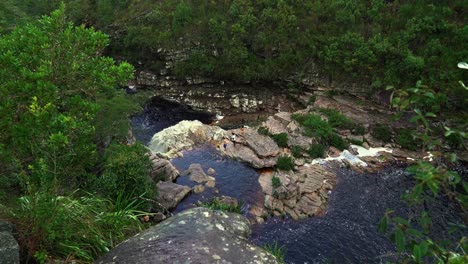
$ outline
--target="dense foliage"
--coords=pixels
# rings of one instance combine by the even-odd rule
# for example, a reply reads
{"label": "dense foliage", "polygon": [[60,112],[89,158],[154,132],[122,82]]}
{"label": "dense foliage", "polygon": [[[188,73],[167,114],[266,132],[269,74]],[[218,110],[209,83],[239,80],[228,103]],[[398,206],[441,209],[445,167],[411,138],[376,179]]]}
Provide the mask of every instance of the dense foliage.
{"label": "dense foliage", "polygon": [[145,195],[150,196],[154,193],[155,185],[149,177],[150,162],[146,154],[146,149],[139,145],[130,146],[124,145],[129,127],[128,114],[137,109],[126,97],[118,85],[125,84],[132,77],[133,67],[125,62],[116,65],[113,59],[100,56],[109,42],[106,35],[83,26],[75,27],[66,20],[64,6],[50,15],[43,17],[36,23],[17,27],[10,33],[0,37],[0,131],[0,194],[0,215],[13,221],[18,229],[20,244],[29,257],[34,257],[38,262],[50,261],[56,258],[66,258],[91,261],[140,227],[138,216],[143,205],[139,196]]}

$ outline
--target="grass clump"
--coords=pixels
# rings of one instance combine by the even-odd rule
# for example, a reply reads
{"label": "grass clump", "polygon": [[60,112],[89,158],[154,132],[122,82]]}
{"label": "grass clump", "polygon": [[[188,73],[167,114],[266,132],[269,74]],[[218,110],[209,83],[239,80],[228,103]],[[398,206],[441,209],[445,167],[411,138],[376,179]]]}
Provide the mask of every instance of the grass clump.
{"label": "grass clump", "polygon": [[275,142],[276,142],[278,146],[283,148],[288,147],[288,137],[287,133],[282,133],[278,134],[275,134],[271,136]]}
{"label": "grass clump", "polygon": [[348,129],[353,129],[355,126],[354,122],[350,119],[338,111],[334,109],[321,109],[320,111],[328,117],[328,122],[331,126],[335,128]]}
{"label": "grass clump", "polygon": [[285,263],[284,260],[287,250],[283,244],[283,246],[279,246],[278,243],[278,241],[273,242],[275,243],[271,243],[263,245],[263,249],[273,255],[279,263],[283,264]]}
{"label": "grass clump", "polygon": [[352,133],[356,135],[364,135],[366,132],[366,128],[360,124],[355,124],[354,129],[353,127]]}
{"label": "grass clump", "polygon": [[301,157],[304,151],[304,149],[299,146],[295,145],[291,147],[291,152],[293,156],[293,157],[297,158]]}
{"label": "grass clump", "polygon": [[201,204],[202,207],[209,208],[209,209],[221,211],[226,212],[232,212],[240,214],[241,212],[241,204],[234,205],[223,203],[220,202],[218,198],[213,198],[210,202],[204,203]]}
{"label": "grass clump", "polygon": [[323,158],[325,155],[325,146],[321,144],[313,144],[309,149],[307,152],[310,156],[310,157],[315,159],[316,158]]}
{"label": "grass clump", "polygon": [[278,160],[276,165],[279,170],[288,171],[293,170],[294,166],[294,160],[292,157],[286,156],[280,156],[278,159]]}
{"label": "grass clump", "polygon": [[272,179],[272,184],[273,188],[277,188],[281,186],[281,182],[279,178],[275,176],[273,176]]}
{"label": "grass clump", "polygon": [[18,240],[25,248],[26,253],[30,256],[34,256],[39,262],[49,262],[49,256],[59,257],[65,259],[74,259],[85,262],[91,262],[99,256],[105,254],[113,247],[130,235],[141,230],[142,226],[138,217],[149,214],[138,210],[141,206],[139,201],[122,194],[115,200],[100,197],[87,193],[78,195],[77,191],[67,196],[57,196],[41,191],[34,194],[21,197],[18,201],[18,206],[7,212],[12,221],[18,229]]}
{"label": "grass clump", "polygon": [[260,126],[257,131],[259,134],[264,135],[269,135],[269,131],[268,128],[261,126]]}
{"label": "grass clump", "polygon": [[348,147],[348,143],[342,138],[338,135],[334,133],[331,136],[330,134],[329,143],[332,147],[333,146],[342,151]]}
{"label": "grass clump", "polygon": [[391,141],[392,135],[391,131],[389,127],[385,125],[377,125],[372,131],[372,136],[375,138],[384,142],[389,142]]}

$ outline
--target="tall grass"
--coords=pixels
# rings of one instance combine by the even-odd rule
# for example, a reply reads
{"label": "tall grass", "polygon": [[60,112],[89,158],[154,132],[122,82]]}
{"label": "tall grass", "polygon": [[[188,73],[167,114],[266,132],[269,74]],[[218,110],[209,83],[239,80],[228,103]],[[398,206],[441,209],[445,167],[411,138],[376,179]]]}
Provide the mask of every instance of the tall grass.
{"label": "tall grass", "polygon": [[76,192],[69,196],[54,196],[44,192],[39,192],[32,195],[22,196],[18,201],[18,205],[8,212],[11,219],[19,230],[19,242],[30,258],[34,257],[37,261],[42,263],[57,258],[90,262],[106,252],[130,235],[141,230],[142,225],[137,217],[147,213],[135,209],[140,206],[140,202],[127,196],[119,195],[115,201],[86,193],[79,198]]}
{"label": "tall grass", "polygon": [[273,255],[279,263],[283,264],[285,263],[284,260],[287,250],[285,246],[284,245],[280,246],[278,245],[278,241],[273,242],[275,243],[270,243],[263,245],[263,249]]}

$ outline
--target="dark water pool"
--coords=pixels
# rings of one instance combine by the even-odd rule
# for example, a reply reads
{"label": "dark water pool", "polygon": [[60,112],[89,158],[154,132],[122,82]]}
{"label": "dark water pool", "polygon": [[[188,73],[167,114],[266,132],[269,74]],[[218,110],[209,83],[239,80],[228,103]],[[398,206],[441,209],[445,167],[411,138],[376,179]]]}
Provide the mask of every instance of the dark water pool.
{"label": "dark water pool", "polygon": [[[247,214],[249,207],[253,204],[261,199],[262,191],[258,179],[258,172],[254,169],[241,162],[223,157],[213,146],[208,145],[189,151],[183,152],[184,156],[172,160],[173,165],[182,173],[193,163],[200,163],[205,172],[212,167],[217,173],[213,176],[217,179],[215,188],[205,188],[205,192],[198,194],[192,194],[181,202],[174,211],[178,212],[194,205],[198,201],[206,202],[217,196],[224,195],[234,197],[243,204],[242,209],[243,213]],[[177,178],[176,183],[193,187],[196,184],[190,180],[188,176],[181,176]]]}
{"label": "dark water pool", "polygon": [[[396,166],[374,174],[360,174],[347,170],[340,171],[338,175],[338,183],[332,193],[328,209],[323,216],[296,221],[273,218],[268,219],[265,224],[252,226],[253,233],[250,240],[255,244],[260,245],[276,241],[287,248],[286,263],[384,263],[388,260],[394,260],[395,250],[391,240],[377,232],[377,226],[387,208],[396,209],[397,214],[406,215],[412,214],[401,200],[401,196],[413,186],[412,177],[405,172],[403,167]],[[216,189],[207,188],[202,194],[193,194],[183,200],[174,211],[178,212],[194,205],[198,200],[205,201],[222,194],[236,198],[244,203],[242,211],[247,214],[249,207],[262,199],[257,171],[240,162],[228,159],[222,156],[212,146],[204,146],[184,153],[184,157],[173,159],[173,163],[182,173],[193,163],[200,163],[205,171],[210,167],[216,170]],[[148,104],[144,112],[133,117],[132,124],[136,138],[145,144],[149,142],[153,134],[182,120],[198,119],[208,124],[213,116],[207,114],[201,115],[181,105],[156,98]],[[423,208],[438,216],[433,218],[436,236],[441,239],[447,236],[447,232],[441,223],[448,221],[462,223],[463,219],[456,213],[457,209],[445,200],[435,202],[430,208]],[[177,179],[177,183],[190,186],[195,185],[186,177],[182,176]],[[463,173],[466,178],[466,168]]]}

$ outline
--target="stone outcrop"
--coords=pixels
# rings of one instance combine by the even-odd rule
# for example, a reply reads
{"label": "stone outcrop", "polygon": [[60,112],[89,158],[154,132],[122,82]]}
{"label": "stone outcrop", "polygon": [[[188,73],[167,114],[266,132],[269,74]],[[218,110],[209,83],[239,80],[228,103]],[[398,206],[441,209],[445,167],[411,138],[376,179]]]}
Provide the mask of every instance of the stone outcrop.
{"label": "stone outcrop", "polygon": [[242,128],[228,131],[228,135],[236,135],[235,140],[228,145],[224,153],[231,158],[243,161],[255,168],[260,168],[273,167],[276,163],[280,150],[276,143],[268,136],[258,134],[257,130],[250,128]]}
{"label": "stone outcrop", "polygon": [[[326,170],[320,165],[314,165],[306,164],[300,167],[295,171],[286,172],[278,171],[265,172],[260,175],[259,182],[265,195],[265,206],[269,211],[279,215],[288,214],[294,219],[316,215],[324,210],[328,199],[328,193],[333,187],[336,182],[336,175]],[[277,177],[281,183],[280,186],[272,186],[272,177]]]}
{"label": "stone outcrop", "polygon": [[155,200],[161,204],[165,208],[163,209],[168,209],[175,208],[180,201],[189,194],[192,188],[176,184],[170,181],[162,182],[162,181],[157,183],[157,188],[158,192]]}
{"label": "stone outcrop", "polygon": [[0,263],[5,264],[16,264],[20,262],[19,253],[19,246],[17,242],[14,238],[12,234],[12,228],[10,223],[0,220]]}
{"label": "stone outcrop", "polygon": [[155,182],[159,180],[164,181],[174,181],[179,175],[179,171],[173,166],[171,162],[163,158],[161,158],[156,155],[152,155],[151,154],[150,159],[152,162],[152,167],[150,172],[150,176]]}
{"label": "stone outcrop", "polygon": [[165,129],[155,134],[152,138],[149,147],[154,153],[159,153],[170,158],[176,157],[181,151],[190,149],[198,144],[203,144],[215,140],[221,140],[226,132],[221,128],[214,126],[205,125],[200,122],[195,120],[196,121],[182,121],[175,125]]}
{"label": "stone outcrop", "polygon": [[288,133],[288,147],[298,146],[304,149],[308,149],[313,142],[313,139],[303,135],[304,129],[296,121],[291,118],[292,114],[287,112],[280,112],[272,116],[271,116],[264,122],[263,122],[262,126],[268,129],[269,133],[274,134]]}
{"label": "stone outcrop", "polygon": [[155,226],[151,227],[143,232],[121,243],[96,263],[204,263],[278,263],[272,255],[261,248],[248,243],[247,239],[250,234],[248,219],[238,214],[215,211],[200,207],[187,210],[176,215]]}

